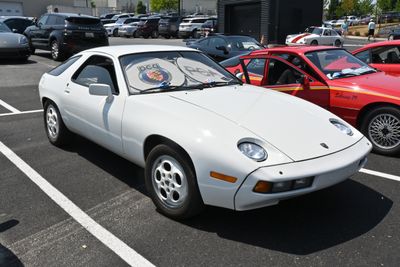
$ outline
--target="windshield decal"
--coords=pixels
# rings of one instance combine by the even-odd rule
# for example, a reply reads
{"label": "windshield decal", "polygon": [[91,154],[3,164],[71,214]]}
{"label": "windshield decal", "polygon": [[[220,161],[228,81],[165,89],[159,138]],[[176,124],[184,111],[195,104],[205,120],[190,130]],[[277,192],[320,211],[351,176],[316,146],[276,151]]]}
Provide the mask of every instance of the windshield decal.
{"label": "windshield decal", "polygon": [[175,86],[180,86],[184,84],[185,80],[185,76],[179,69],[179,68],[172,63],[166,60],[153,58],[151,59],[145,60],[128,65],[126,69],[126,73],[131,86],[137,89],[141,90],[145,90],[152,87],[163,84],[171,84]]}
{"label": "windshield decal", "polygon": [[177,62],[178,67],[182,70],[182,72],[194,80],[201,83],[218,82],[224,82],[228,80],[229,80],[220,73],[214,69],[198,61],[196,61],[184,58],[179,58],[178,57]]}

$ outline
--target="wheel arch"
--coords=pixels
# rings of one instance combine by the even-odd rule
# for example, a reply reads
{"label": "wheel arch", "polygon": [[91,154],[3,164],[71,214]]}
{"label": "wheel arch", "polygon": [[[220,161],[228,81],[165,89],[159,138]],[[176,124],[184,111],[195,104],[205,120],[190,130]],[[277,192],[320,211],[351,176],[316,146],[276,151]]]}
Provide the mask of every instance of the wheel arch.
{"label": "wheel arch", "polygon": [[392,107],[396,108],[400,110],[400,105],[394,103],[386,102],[372,102],[374,103],[370,103],[362,108],[359,112],[359,114],[357,117],[356,125],[358,129],[360,128],[363,121],[366,115],[373,110],[377,108],[384,107]]}
{"label": "wheel arch", "polygon": [[143,148],[143,152],[144,160],[146,161],[148,156],[152,149],[158,145],[162,144],[170,146],[173,148],[178,150],[186,157],[196,176],[197,178],[196,171],[193,161],[188,153],[184,148],[174,141],[168,138],[161,135],[154,134],[147,137],[144,142]]}

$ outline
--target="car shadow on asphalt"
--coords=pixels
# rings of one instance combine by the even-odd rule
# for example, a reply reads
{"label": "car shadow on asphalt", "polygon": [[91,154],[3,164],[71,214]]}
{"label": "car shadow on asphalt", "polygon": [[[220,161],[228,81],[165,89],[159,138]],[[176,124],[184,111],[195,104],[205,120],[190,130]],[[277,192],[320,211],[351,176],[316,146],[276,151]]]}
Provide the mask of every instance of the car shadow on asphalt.
{"label": "car shadow on asphalt", "polygon": [[[24,266],[22,263],[14,253],[0,243],[0,266],[15,267],[20,267]],[[11,228],[15,226],[20,222],[18,221],[13,219],[2,223],[0,223],[0,233],[4,232]]]}
{"label": "car shadow on asphalt", "polygon": [[340,184],[311,194],[289,200],[283,201],[278,205],[251,211],[237,212],[224,209],[209,207],[201,215],[183,223],[191,227],[204,231],[215,233],[222,238],[281,252],[299,255],[308,255],[343,243],[363,235],[379,224],[387,215],[393,204],[391,200],[370,188],[350,179]]}
{"label": "car shadow on asphalt", "polygon": [[80,156],[84,158],[119,180],[143,194],[147,195],[144,183],[144,169],[98,145],[83,137],[74,134],[73,140],[69,146],[63,148],[64,150],[77,153]]}
{"label": "car shadow on asphalt", "polygon": [[28,59],[28,60],[11,59],[1,59],[0,61],[0,65],[22,65],[33,64],[37,63],[36,61]]}
{"label": "car shadow on asphalt", "polygon": [[[190,227],[203,231],[215,233],[221,238],[282,252],[300,255],[306,255],[329,248],[361,236],[375,227],[384,219],[391,209],[393,201],[376,191],[352,179],[348,179],[344,182],[329,188],[289,200],[283,201],[277,205],[251,211],[236,212],[231,210],[214,207],[207,207],[205,211],[197,217],[180,222]],[[145,195],[148,195],[144,185],[144,169],[82,137],[76,136],[70,146],[64,149],[76,153],[126,184]]]}

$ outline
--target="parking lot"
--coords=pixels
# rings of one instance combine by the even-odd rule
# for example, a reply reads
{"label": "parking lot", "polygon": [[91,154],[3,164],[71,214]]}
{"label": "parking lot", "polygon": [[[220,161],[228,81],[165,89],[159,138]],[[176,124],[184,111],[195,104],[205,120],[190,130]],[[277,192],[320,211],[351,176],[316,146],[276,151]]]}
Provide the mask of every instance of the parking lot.
{"label": "parking lot", "polygon": [[[144,182],[144,170],[95,144],[80,137],[75,137],[73,144],[63,150],[49,144],[44,130],[42,109],[38,94],[38,85],[41,75],[58,64],[52,60],[49,53],[39,51],[26,63],[2,61],[0,67],[0,266],[126,266],[130,264],[141,266],[153,264],[159,266],[398,266],[400,259],[399,251],[400,241],[400,158],[370,154],[368,163],[361,172],[342,183],[327,189],[301,197],[284,201],[278,205],[247,212],[238,212],[217,208],[209,207],[199,216],[184,222],[173,221],[159,214],[146,193]],[[122,44],[158,44],[185,45],[180,39],[132,39],[110,38],[111,45]],[[351,50],[361,45],[360,41],[348,41],[345,47]]]}

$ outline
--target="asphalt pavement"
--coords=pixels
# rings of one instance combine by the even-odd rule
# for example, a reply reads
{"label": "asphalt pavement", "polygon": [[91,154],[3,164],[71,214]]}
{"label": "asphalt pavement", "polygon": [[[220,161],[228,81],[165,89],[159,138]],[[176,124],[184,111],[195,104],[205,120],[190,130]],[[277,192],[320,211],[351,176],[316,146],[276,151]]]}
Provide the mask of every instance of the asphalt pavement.
{"label": "asphalt pavement", "polygon": [[[252,211],[236,212],[224,209],[209,207],[199,216],[185,222],[177,222],[160,215],[155,209],[145,190],[143,169],[83,138],[77,136],[69,147],[62,149],[50,145],[45,134],[37,86],[41,75],[58,64],[51,60],[48,52],[39,51],[27,64],[6,61],[0,62],[0,266],[128,266],[128,259],[140,265],[141,258],[157,266],[398,266],[400,261],[399,249],[400,245],[400,158],[371,154],[365,169],[380,172],[372,175],[361,172],[340,184],[299,198],[283,201],[279,205]],[[183,40],[111,38],[111,44],[159,44],[184,45]],[[362,45],[360,40],[346,40],[345,48],[352,50]],[[56,202],[61,194],[66,197],[63,205],[69,206],[68,213]],[[75,211],[80,211],[94,221],[89,223],[89,219],[82,215],[77,221]],[[46,189],[39,184],[47,181],[51,186]]]}

